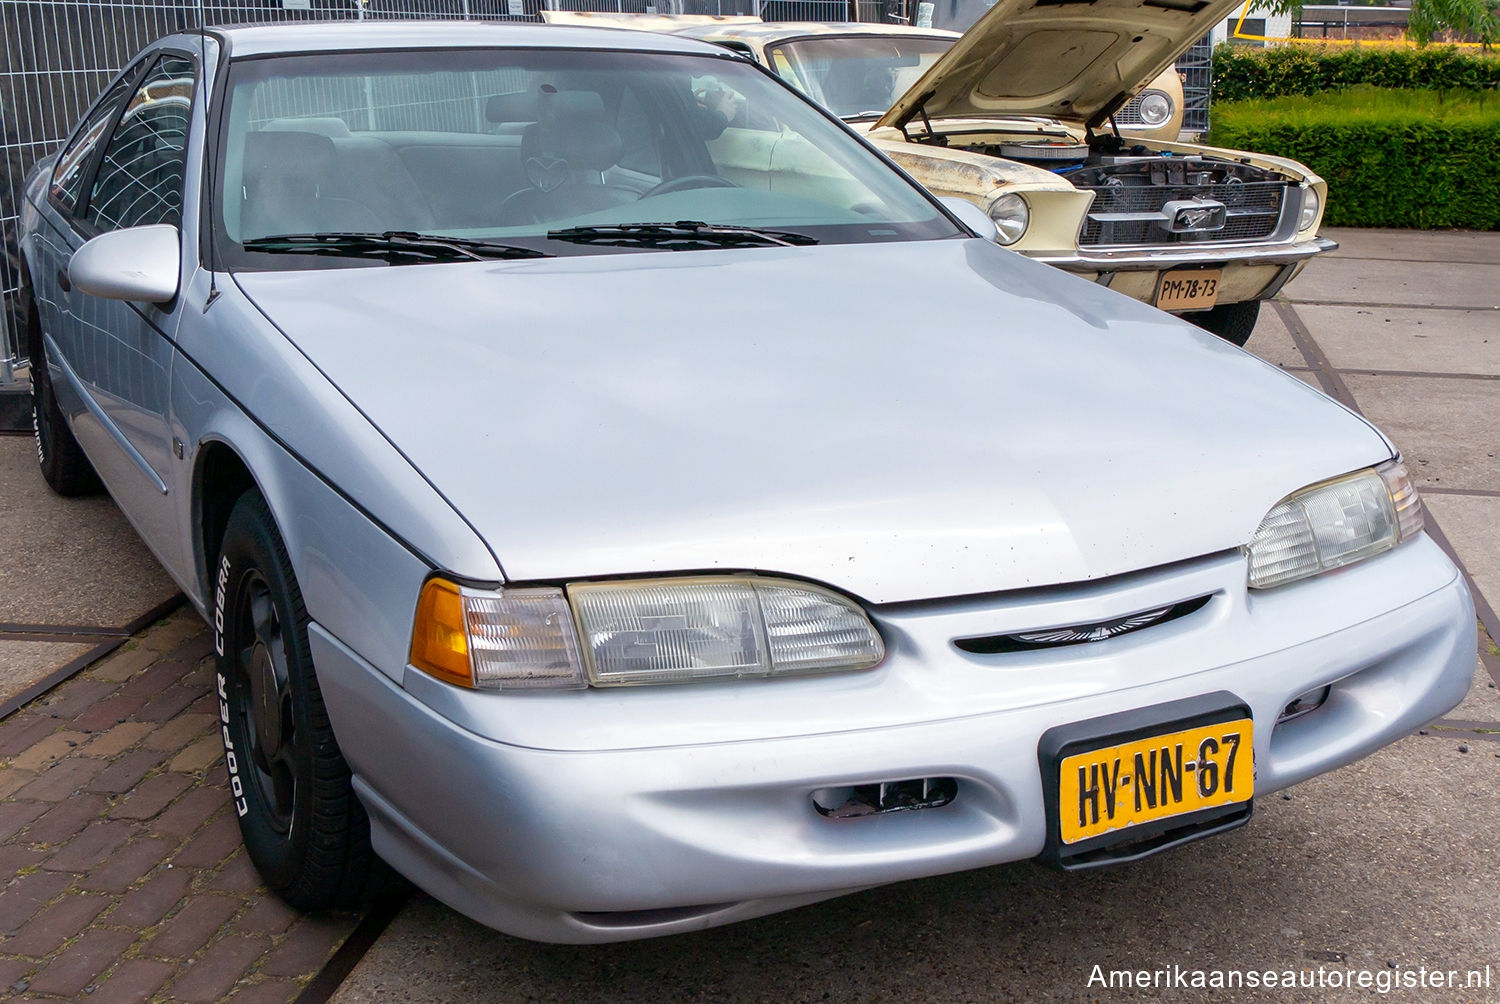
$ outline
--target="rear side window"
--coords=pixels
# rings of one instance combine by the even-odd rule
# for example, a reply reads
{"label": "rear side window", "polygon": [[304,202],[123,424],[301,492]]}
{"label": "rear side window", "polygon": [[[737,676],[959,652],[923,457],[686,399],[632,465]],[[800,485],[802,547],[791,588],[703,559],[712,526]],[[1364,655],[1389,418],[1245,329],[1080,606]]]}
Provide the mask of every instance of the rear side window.
{"label": "rear side window", "polygon": [[50,196],[55,205],[65,213],[72,214],[76,208],[94,155],[103,139],[108,133],[131,91],[130,83],[137,74],[132,70],[124,75],[101,99],[69,145],[60,155],[53,172]]}
{"label": "rear side window", "polygon": [[169,54],[156,61],[126,105],[118,125],[105,150],[86,208],[86,219],[102,230],[166,223],[180,224],[189,116],[194,88],[194,67],[190,59]]}

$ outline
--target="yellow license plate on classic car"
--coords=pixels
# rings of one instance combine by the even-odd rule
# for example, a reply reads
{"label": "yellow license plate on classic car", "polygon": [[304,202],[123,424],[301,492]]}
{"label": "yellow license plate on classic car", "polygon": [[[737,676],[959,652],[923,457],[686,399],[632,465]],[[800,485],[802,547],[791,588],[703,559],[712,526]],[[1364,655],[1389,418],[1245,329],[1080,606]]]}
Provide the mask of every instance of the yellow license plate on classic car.
{"label": "yellow license plate on classic car", "polygon": [[1059,770],[1058,833],[1063,844],[1072,844],[1141,824],[1251,800],[1253,793],[1253,726],[1250,718],[1239,719],[1162,734],[1068,756],[1061,761]]}
{"label": "yellow license plate on classic car", "polygon": [[1222,269],[1191,269],[1165,272],[1159,280],[1155,305],[1161,310],[1197,310],[1213,308],[1216,304],[1222,276]]}

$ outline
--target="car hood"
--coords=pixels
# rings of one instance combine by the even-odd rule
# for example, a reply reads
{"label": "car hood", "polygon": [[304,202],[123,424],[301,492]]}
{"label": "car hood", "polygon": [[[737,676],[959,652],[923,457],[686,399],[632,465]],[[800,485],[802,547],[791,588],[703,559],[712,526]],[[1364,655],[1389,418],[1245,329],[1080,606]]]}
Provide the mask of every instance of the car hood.
{"label": "car hood", "polygon": [[999,0],[883,116],[878,125],[902,127],[921,111],[930,119],[1041,116],[1096,125],[1240,5],[1241,0]]}
{"label": "car hood", "polygon": [[666,252],[237,275],[244,292],[413,463],[489,543],[511,581],[717,569],[773,571],[825,582],[876,603],[1085,581],[1243,545],[1272,505],[1295,488],[1388,458],[1386,443],[1368,424],[1301,382],[1173,317],[978,239],[916,243]]}

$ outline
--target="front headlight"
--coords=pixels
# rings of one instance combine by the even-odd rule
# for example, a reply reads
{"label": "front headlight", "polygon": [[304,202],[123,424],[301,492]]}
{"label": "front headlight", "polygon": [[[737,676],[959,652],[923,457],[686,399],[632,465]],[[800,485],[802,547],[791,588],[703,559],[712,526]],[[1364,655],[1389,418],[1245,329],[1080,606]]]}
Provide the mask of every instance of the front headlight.
{"label": "front headlight", "polygon": [[1320,201],[1316,189],[1309,185],[1303,189],[1303,200],[1299,218],[1298,227],[1299,231],[1308,229],[1317,221],[1320,209]]}
{"label": "front headlight", "polygon": [[1148,90],[1143,93],[1138,107],[1138,111],[1143,123],[1149,126],[1158,126],[1168,121],[1173,113],[1173,104],[1169,95],[1164,92],[1155,90]]}
{"label": "front headlight", "polygon": [[884,659],[884,643],[862,608],[846,597],[813,585],[756,576],[698,577],[572,584],[566,588],[471,590],[434,577],[423,588],[414,627],[411,664],[450,683],[483,689],[566,688],[672,683],[721,678],[772,677],[867,669]]}
{"label": "front headlight", "polygon": [[1280,585],[1352,563],[1389,549],[1422,531],[1424,524],[1421,502],[1400,459],[1300,490],[1274,506],[1263,520],[1246,549],[1249,560],[1248,584],[1252,589]]}
{"label": "front headlight", "polygon": [[988,213],[999,229],[998,243],[1005,245],[1013,244],[1023,236],[1028,228],[1030,215],[1029,206],[1023,197],[1018,194],[1012,193],[1003,195],[990,204]]}

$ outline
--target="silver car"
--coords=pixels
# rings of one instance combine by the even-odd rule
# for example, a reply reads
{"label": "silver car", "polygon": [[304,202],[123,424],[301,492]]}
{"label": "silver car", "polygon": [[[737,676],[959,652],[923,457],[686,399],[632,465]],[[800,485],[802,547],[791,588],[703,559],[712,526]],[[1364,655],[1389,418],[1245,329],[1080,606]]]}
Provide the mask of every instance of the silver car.
{"label": "silver car", "polygon": [[702,929],[898,880],[1039,857],[1068,869],[1129,860],[1246,823],[1255,798],[1360,758],[1454,706],[1474,670],[1475,619],[1463,581],[1423,529],[1422,508],[1394,447],[1379,431],[1311,388],[1179,319],[999,247],[982,212],[935,201],[841,124],[740,55],[696,41],[637,32],[521,25],[372,24],[233,28],[153,43],[28,181],[22,236],[39,461],[48,483],[66,495],[104,485],[213,628],[228,779],[247,849],[270,888],[303,909],[359,902],[386,863],[456,909],[510,934],[556,942],[602,942]]}

